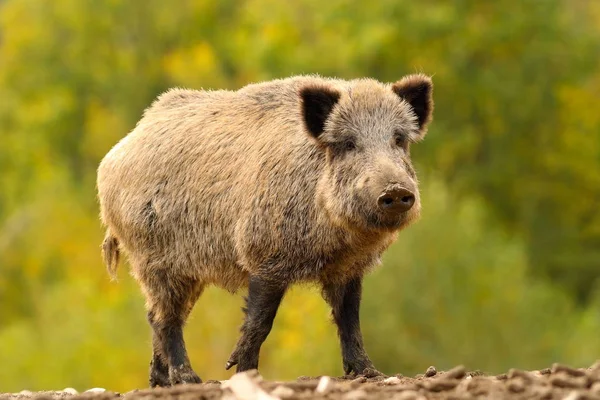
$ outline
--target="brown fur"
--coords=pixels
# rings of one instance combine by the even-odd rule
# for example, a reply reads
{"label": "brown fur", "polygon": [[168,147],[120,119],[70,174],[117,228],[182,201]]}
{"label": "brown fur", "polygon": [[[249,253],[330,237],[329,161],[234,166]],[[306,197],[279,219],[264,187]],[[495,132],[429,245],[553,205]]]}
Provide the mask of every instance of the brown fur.
{"label": "brown fur", "polygon": [[[168,324],[182,325],[204,287],[211,283],[233,292],[249,283],[250,276],[259,279],[257,294],[265,288],[264,282],[275,282],[282,290],[273,290],[276,299],[289,284],[300,281],[316,281],[330,287],[340,287],[359,279],[379,261],[380,254],[395,240],[397,231],[418,218],[420,207],[416,177],[410,163],[408,145],[424,137],[432,108],[430,78],[417,74],[390,85],[367,79],[349,81],[303,76],[250,85],[236,91],[200,91],[173,89],[161,95],[146,111],[134,130],[113,148],[101,162],[97,177],[102,221],[108,228],[103,247],[104,261],[114,277],[121,248],[131,263],[131,270],[146,296],[150,322],[155,329],[155,344],[154,375],[164,374],[169,365],[170,383],[189,382],[176,371],[190,366],[186,356],[181,354],[179,366],[172,366],[163,335]],[[392,183],[400,184],[415,193],[415,205],[403,215],[386,216],[377,211],[376,198]],[[394,136],[406,137],[406,148],[397,148]]]}

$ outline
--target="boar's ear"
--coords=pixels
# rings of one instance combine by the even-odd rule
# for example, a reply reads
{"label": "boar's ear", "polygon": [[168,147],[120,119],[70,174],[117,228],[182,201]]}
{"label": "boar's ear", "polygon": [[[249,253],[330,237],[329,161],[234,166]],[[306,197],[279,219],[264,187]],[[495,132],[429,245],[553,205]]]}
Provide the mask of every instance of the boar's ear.
{"label": "boar's ear", "polygon": [[392,85],[392,90],[400,97],[411,105],[418,119],[419,130],[424,133],[426,126],[430,121],[432,116],[433,106],[432,94],[433,86],[431,78],[423,74],[412,74],[404,77]]}
{"label": "boar's ear", "polygon": [[340,97],[340,93],[334,89],[323,86],[308,86],[300,89],[300,94],[302,106],[302,112],[305,123],[308,130],[315,138],[323,133],[325,123],[327,119]]}

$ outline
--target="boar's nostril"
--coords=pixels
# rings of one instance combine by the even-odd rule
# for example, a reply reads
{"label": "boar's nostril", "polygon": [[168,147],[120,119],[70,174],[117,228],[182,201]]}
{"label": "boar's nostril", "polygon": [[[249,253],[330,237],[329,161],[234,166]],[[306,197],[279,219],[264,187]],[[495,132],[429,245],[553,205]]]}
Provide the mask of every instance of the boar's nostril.
{"label": "boar's nostril", "polygon": [[414,195],[410,194],[412,195],[407,195],[402,197],[400,200],[403,204],[407,205],[409,208],[413,205],[415,200]]}
{"label": "boar's nostril", "polygon": [[382,198],[382,204],[385,206],[391,206],[393,203],[393,198],[389,196],[385,196],[387,197]]}
{"label": "boar's nostril", "polygon": [[401,213],[410,210],[414,204],[415,200],[414,194],[408,190],[403,188],[392,188],[383,192],[378,199],[378,205],[381,210],[387,213]]}

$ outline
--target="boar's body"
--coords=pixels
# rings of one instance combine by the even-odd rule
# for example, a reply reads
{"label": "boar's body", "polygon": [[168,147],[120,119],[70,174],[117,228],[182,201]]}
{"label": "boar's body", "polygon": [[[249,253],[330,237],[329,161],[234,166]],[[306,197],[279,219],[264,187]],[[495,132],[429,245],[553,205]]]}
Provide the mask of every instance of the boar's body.
{"label": "boar's body", "polygon": [[320,278],[323,274],[332,279],[361,276],[391,242],[392,232],[364,232],[336,223],[318,203],[317,186],[326,169],[325,154],[305,131],[298,92],[303,82],[313,77],[248,86],[239,92],[222,91],[204,92],[176,89],[163,94],[147,111],[135,129],[107,154],[99,169],[99,187],[103,219],[128,254],[135,276],[162,270],[169,274],[189,277],[204,283],[212,283],[233,291],[246,284],[248,271],[263,274],[269,277],[291,281]]}
{"label": "boar's body", "polygon": [[[128,255],[132,272],[146,295],[149,321],[154,330],[154,351],[150,382],[152,386],[200,381],[189,365],[179,330],[205,285],[214,284],[231,291],[250,284],[248,312],[252,313],[253,297],[262,314],[274,314],[286,287],[295,281],[314,280],[323,283],[326,297],[336,312],[335,297],[339,294],[342,303],[348,282],[358,282],[394,239],[397,231],[418,215],[418,194],[414,172],[406,160],[401,162],[404,173],[384,182],[410,181],[417,203],[406,219],[373,230],[377,215],[363,224],[352,222],[356,215],[369,215],[350,193],[373,184],[382,170],[392,169],[394,161],[383,161],[376,165],[365,165],[363,169],[371,172],[361,179],[357,171],[349,178],[342,172],[356,167],[332,168],[340,156],[326,148],[332,146],[333,124],[327,118],[337,112],[337,124],[344,124],[344,102],[366,110],[354,124],[355,131],[365,127],[384,136],[401,126],[409,139],[423,129],[429,117],[422,121],[419,106],[411,97],[424,81],[430,91],[430,81],[425,77],[394,87],[371,80],[345,81],[306,76],[250,85],[238,91],[200,91],[173,89],[160,96],[146,111],[137,126],[106,155],[98,169],[98,187],[102,219],[107,228],[104,255],[111,274],[115,274],[120,249]],[[249,320],[242,327],[243,336],[228,365],[238,364],[238,370],[256,367],[260,345],[268,333],[272,320],[263,323],[258,345],[248,343]],[[352,359],[358,357],[359,368],[372,366],[366,355],[352,356],[363,349],[361,338],[359,350],[343,350],[346,370],[356,369]],[[394,160],[367,148],[365,157]],[[385,109],[397,116],[395,121],[386,121]],[[335,188],[345,185],[353,188],[347,194]],[[348,121],[356,113],[347,107]],[[344,343],[344,329],[336,318]],[[376,188],[377,196],[385,188],[383,184]],[[374,132],[371,143],[378,140]]]}

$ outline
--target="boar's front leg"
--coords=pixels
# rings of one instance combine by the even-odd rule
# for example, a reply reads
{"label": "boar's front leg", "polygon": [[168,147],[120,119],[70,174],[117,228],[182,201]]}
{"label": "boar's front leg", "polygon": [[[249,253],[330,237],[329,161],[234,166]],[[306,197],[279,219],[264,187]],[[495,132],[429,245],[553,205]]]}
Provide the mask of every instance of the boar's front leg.
{"label": "boar's front leg", "polygon": [[[358,374],[369,373],[375,373],[379,374],[375,369],[364,348],[362,335],[360,328],[359,313],[362,288],[362,278],[354,278],[343,284],[333,283],[324,283],[323,288],[323,296],[328,303],[332,308],[332,312],[333,318],[337,326],[340,339],[344,370],[346,374],[354,373]],[[371,369],[371,371],[365,371],[365,369]]]}
{"label": "boar's front leg", "polygon": [[285,292],[287,285],[272,281],[259,276],[250,276],[248,295],[246,299],[245,316],[245,320],[241,328],[241,336],[225,367],[228,371],[232,366],[237,365],[237,372],[258,368],[259,354],[261,346],[266,339],[271,330],[277,311]]}

